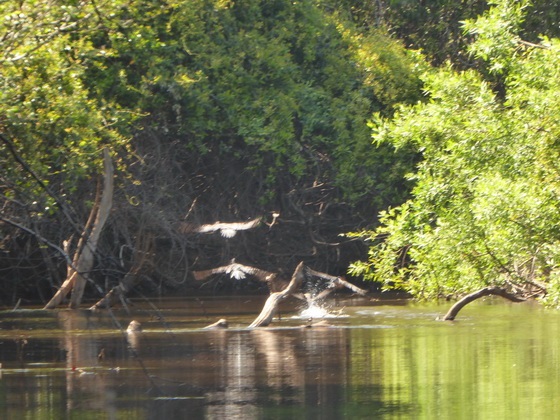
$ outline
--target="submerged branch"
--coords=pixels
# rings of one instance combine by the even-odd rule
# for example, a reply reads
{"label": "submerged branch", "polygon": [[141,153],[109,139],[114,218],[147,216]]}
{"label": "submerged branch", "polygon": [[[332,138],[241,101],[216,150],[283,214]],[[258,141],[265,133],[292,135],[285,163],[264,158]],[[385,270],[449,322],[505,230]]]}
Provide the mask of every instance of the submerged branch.
{"label": "submerged branch", "polygon": [[526,300],[508,292],[504,289],[497,287],[487,287],[472,293],[464,297],[453,305],[447,313],[443,319],[449,321],[454,320],[462,308],[475,300],[485,296],[492,295],[497,295],[514,302],[522,302]]}

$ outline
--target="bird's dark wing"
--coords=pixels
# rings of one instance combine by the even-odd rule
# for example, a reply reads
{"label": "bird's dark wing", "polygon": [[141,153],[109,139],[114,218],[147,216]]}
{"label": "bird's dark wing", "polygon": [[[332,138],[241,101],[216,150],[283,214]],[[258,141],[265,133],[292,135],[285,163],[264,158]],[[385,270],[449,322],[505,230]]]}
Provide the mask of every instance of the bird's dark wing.
{"label": "bird's dark wing", "polygon": [[248,269],[247,274],[249,274],[257,278],[259,281],[264,282],[269,282],[274,281],[275,277],[276,277],[276,273],[266,271],[258,268],[252,267],[245,267]]}
{"label": "bird's dark wing", "polygon": [[195,271],[192,272],[195,280],[198,281],[204,280],[212,275],[226,272],[229,266],[224,266],[222,267],[214,268],[214,269]]}

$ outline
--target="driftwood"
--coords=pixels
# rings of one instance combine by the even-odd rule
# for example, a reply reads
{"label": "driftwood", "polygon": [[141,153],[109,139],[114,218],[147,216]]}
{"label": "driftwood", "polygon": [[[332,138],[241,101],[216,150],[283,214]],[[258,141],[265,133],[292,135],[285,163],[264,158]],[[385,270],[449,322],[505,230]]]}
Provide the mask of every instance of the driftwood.
{"label": "driftwood", "polygon": [[526,300],[508,292],[504,289],[497,287],[487,287],[480,290],[470,294],[464,297],[453,305],[447,313],[443,319],[449,321],[454,320],[461,309],[468,304],[475,300],[485,296],[492,295],[497,295],[514,302],[522,302]]}
{"label": "driftwood", "polygon": [[205,327],[203,328],[206,329],[227,329],[229,326],[227,320],[222,318],[216,322]]}
{"label": "driftwood", "polygon": [[141,323],[135,320],[132,320],[129,324],[126,331],[128,333],[138,333],[142,332],[142,328]]}
{"label": "driftwood", "polygon": [[[113,186],[113,167],[108,148],[104,150],[104,184],[102,193],[98,188],[96,200],[83,233],[79,241],[72,263],[67,265],[67,278],[53,297],[46,305],[43,309],[53,309],[59,305],[63,301],[70,291],[72,291],[70,303],[70,308],[77,308],[80,304],[83,296],[88,274],[93,266],[94,257],[101,232],[109,215],[112,206]],[[66,251],[69,247],[70,241],[66,241],[65,245]],[[91,226],[91,232],[88,232]]]}
{"label": "driftwood", "polygon": [[322,321],[314,322],[310,322],[306,324],[301,326],[303,328],[330,328],[334,327],[333,325],[324,320],[320,320]]}
{"label": "driftwood", "polygon": [[294,272],[291,280],[287,287],[280,292],[271,293],[258,317],[250,324],[248,328],[252,328],[269,325],[272,321],[277,309],[279,302],[291,294],[299,288],[304,278],[304,267],[303,262],[300,262]]}

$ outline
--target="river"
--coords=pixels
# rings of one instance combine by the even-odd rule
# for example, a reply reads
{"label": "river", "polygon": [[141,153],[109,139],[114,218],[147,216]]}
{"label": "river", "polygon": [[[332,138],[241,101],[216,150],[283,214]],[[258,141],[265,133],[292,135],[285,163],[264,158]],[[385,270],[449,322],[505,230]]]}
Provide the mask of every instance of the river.
{"label": "river", "polygon": [[[272,326],[250,330],[245,329],[260,311],[265,297],[189,298],[146,302],[136,301],[126,310],[94,314],[84,311],[45,311],[33,309],[0,312],[0,418],[11,419],[316,419],[560,419],[560,407],[556,399],[560,394],[560,313],[534,304],[510,304],[494,298],[468,305],[453,323],[435,320],[447,311],[449,304],[421,304],[410,301],[341,297],[328,301],[328,307],[302,313],[298,303],[286,302]],[[204,326],[226,317],[230,327],[225,330],[204,330]],[[324,316],[328,326],[307,328],[309,315]],[[133,318],[142,323],[142,333],[126,334],[126,327]]]}

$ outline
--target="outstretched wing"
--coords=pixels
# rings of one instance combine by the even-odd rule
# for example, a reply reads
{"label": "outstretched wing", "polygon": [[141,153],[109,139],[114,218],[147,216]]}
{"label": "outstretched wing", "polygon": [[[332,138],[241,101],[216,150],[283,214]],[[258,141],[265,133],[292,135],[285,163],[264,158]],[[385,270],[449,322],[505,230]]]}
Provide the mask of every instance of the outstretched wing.
{"label": "outstretched wing", "polygon": [[194,225],[190,223],[181,223],[180,230],[184,233],[188,233],[192,232],[197,233],[211,233],[219,231],[223,237],[230,238],[234,236],[238,231],[251,229],[257,226],[261,223],[262,219],[263,218],[259,217],[246,222],[232,222],[234,223],[217,222],[210,224],[198,225]]}
{"label": "outstretched wing", "polygon": [[260,224],[262,220],[260,217],[246,222],[224,223],[218,223],[214,224],[215,228],[220,230],[221,235],[226,238],[230,238],[234,236],[239,231],[252,229]]}
{"label": "outstretched wing", "polygon": [[246,273],[254,277],[258,280],[262,282],[269,282],[274,281],[276,277],[276,273],[266,271],[258,268],[247,266],[243,266],[246,271]]}
{"label": "outstretched wing", "polygon": [[195,280],[197,281],[201,281],[215,274],[224,273],[225,273],[228,266],[223,266],[225,267],[220,267],[213,269],[197,271],[192,271]]}
{"label": "outstretched wing", "polygon": [[212,275],[224,273],[228,274],[231,278],[240,279],[245,278],[246,275],[250,275],[256,277],[260,281],[266,282],[274,280],[275,273],[270,272],[253,267],[233,262],[227,266],[223,266],[208,270],[198,271],[193,271],[194,278],[198,281],[203,280]]}

